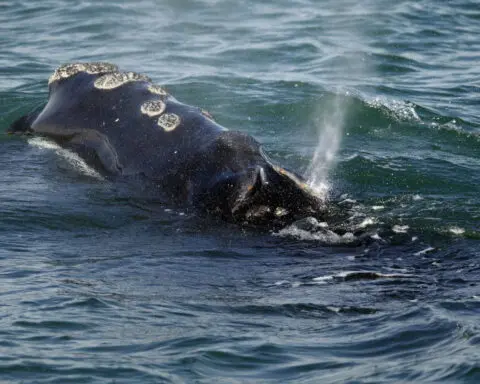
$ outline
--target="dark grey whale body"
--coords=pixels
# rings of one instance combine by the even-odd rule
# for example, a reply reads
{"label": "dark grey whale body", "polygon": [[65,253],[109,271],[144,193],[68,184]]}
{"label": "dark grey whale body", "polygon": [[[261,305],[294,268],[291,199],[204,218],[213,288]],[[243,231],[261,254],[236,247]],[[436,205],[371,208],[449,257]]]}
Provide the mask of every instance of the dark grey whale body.
{"label": "dark grey whale body", "polygon": [[164,193],[173,201],[187,203],[237,222],[283,222],[320,212],[323,208],[322,202],[300,177],[272,163],[255,139],[241,132],[228,130],[218,124],[205,112],[198,108],[181,103],[145,76],[131,72],[119,72],[116,66],[108,63],[78,63],[60,66],[49,79],[49,100],[43,110],[26,115],[11,125],[9,132],[42,135],[79,154],[87,162],[106,175],[119,176],[139,175],[159,185]]}

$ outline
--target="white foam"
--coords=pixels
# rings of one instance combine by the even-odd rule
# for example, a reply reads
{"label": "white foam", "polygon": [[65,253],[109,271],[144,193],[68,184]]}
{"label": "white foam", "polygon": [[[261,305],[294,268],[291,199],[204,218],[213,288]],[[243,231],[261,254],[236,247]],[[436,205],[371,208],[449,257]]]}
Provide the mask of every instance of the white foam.
{"label": "white foam", "polygon": [[407,231],[409,228],[409,226],[407,225],[394,225],[392,228],[392,230],[396,233],[407,233]]}
{"label": "white foam", "polygon": [[450,229],[449,227],[449,231],[454,234],[457,235],[461,235],[465,233],[465,229],[458,227],[451,227]]}
{"label": "white foam", "polygon": [[274,283],[275,286],[286,286],[290,285],[292,288],[296,288],[304,284],[301,284],[303,283],[297,281],[292,283],[291,283],[287,280],[282,280]]}
{"label": "white foam", "polygon": [[[279,230],[281,231],[272,234],[275,236],[284,237],[293,237],[300,240],[313,241],[318,241],[329,244],[349,244],[356,240],[356,237],[352,233],[348,232],[342,235],[340,235],[328,229],[328,223],[319,223],[315,218],[308,218],[308,221],[298,222]],[[304,224],[308,224],[306,229]]]}
{"label": "white foam", "polygon": [[324,181],[320,181],[316,183],[314,183],[308,182],[307,184],[310,190],[313,191],[314,195],[315,195],[321,199],[324,200],[327,198],[329,190],[331,189],[331,185],[325,179]]}
{"label": "white foam", "polygon": [[328,275],[324,276],[321,276],[313,278],[312,281],[318,284],[325,284],[329,281],[331,281],[334,279],[334,275]]}
{"label": "white foam", "polygon": [[337,313],[338,313],[343,309],[339,307],[327,306],[326,308],[332,312]]}
{"label": "white foam", "polygon": [[366,101],[369,106],[376,108],[385,108],[389,111],[389,115],[394,118],[398,120],[402,120],[419,121],[421,120],[415,110],[415,106],[411,103],[400,100],[390,99],[383,97],[375,97],[374,99]]}
{"label": "white foam", "polygon": [[76,154],[66,149],[61,147],[57,144],[47,139],[40,137],[36,137],[28,139],[28,143],[33,146],[44,149],[50,150],[54,150],[56,154],[62,157],[75,169],[81,173],[87,176],[102,180],[104,179],[98,172],[85,163],[85,161]]}
{"label": "white foam", "polygon": [[425,248],[425,249],[418,252],[414,253],[414,256],[419,256],[430,252],[434,250],[435,250],[435,248],[428,246],[430,247]]}
{"label": "white foam", "polygon": [[341,200],[339,204],[355,204],[357,201],[353,199],[347,198],[343,199],[345,200]]}
{"label": "white foam", "polygon": [[376,223],[378,221],[374,218],[369,217],[365,219],[358,225],[358,228],[364,228],[370,225],[372,225]]}
{"label": "white foam", "polygon": [[336,274],[315,277],[311,280],[316,284],[326,284],[336,279],[344,280],[348,277],[358,275],[358,279],[362,279],[362,275],[364,279],[381,278],[411,278],[413,275],[401,271],[398,273],[385,273],[373,271],[358,271],[352,270],[350,271],[343,271]]}

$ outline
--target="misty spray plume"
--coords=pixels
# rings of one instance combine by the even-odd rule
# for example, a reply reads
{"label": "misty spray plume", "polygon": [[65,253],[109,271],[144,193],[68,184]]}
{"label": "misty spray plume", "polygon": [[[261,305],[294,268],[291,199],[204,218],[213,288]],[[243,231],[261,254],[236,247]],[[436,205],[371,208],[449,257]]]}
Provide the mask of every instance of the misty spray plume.
{"label": "misty spray plume", "polygon": [[313,189],[322,197],[326,199],[330,188],[329,175],[337,160],[337,154],[340,148],[345,128],[346,118],[349,112],[349,93],[344,90],[349,86],[348,82],[351,78],[355,83],[366,76],[368,71],[362,52],[365,52],[362,32],[363,26],[356,24],[354,20],[359,19],[355,16],[362,14],[365,20],[365,13],[371,13],[372,10],[366,9],[367,5],[345,0],[334,3],[335,11],[339,17],[353,21],[347,24],[333,21],[328,27],[330,29],[329,38],[327,46],[331,45],[333,35],[333,40],[338,50],[331,55],[341,59],[345,64],[336,67],[339,72],[334,79],[329,79],[335,81],[335,93],[313,113],[318,134],[318,142],[312,159],[306,171],[305,176],[309,185]]}
{"label": "misty spray plume", "polygon": [[317,123],[317,130],[319,134],[319,140],[310,164],[306,172],[306,176],[309,186],[317,192],[321,196],[325,198],[329,188],[328,176],[336,161],[336,156],[340,146],[344,130],[345,113],[347,107],[342,97],[336,95],[331,102],[322,107],[326,108],[323,119]]}

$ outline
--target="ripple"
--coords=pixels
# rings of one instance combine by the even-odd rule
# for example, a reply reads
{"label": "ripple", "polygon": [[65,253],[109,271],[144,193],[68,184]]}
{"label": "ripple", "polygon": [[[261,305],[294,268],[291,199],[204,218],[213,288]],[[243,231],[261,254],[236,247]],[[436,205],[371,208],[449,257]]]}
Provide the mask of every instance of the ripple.
{"label": "ripple", "polygon": [[53,321],[55,320],[46,321],[48,320],[35,322],[31,321],[21,320],[13,323],[12,325],[18,327],[38,329],[57,330],[86,330],[92,327],[87,324],[77,322],[67,321]]}

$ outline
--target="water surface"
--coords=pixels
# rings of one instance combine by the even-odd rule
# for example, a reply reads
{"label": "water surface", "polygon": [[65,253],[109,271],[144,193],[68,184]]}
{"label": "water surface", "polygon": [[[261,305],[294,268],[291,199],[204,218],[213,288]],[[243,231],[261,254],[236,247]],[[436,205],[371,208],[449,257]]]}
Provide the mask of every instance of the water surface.
{"label": "water surface", "polygon": [[[0,294],[0,377],[3,382],[48,383],[279,383],[381,383],[417,382],[476,383],[480,381],[480,288],[480,118],[479,109],[480,65],[480,9],[476,1],[290,1],[188,1],[82,2],[50,0],[0,2],[0,132],[4,132],[15,119],[48,100],[47,79],[59,64],[75,61],[110,61],[124,69],[145,73],[183,102],[208,109],[220,124],[250,133],[261,141],[274,159],[302,173],[307,171],[317,148],[320,161],[312,173],[329,185],[329,196],[345,215],[343,232],[332,232],[313,220],[273,232],[235,226],[163,203],[145,189],[104,180],[71,155],[41,140],[0,135]],[[361,241],[354,233],[368,233]]]}

